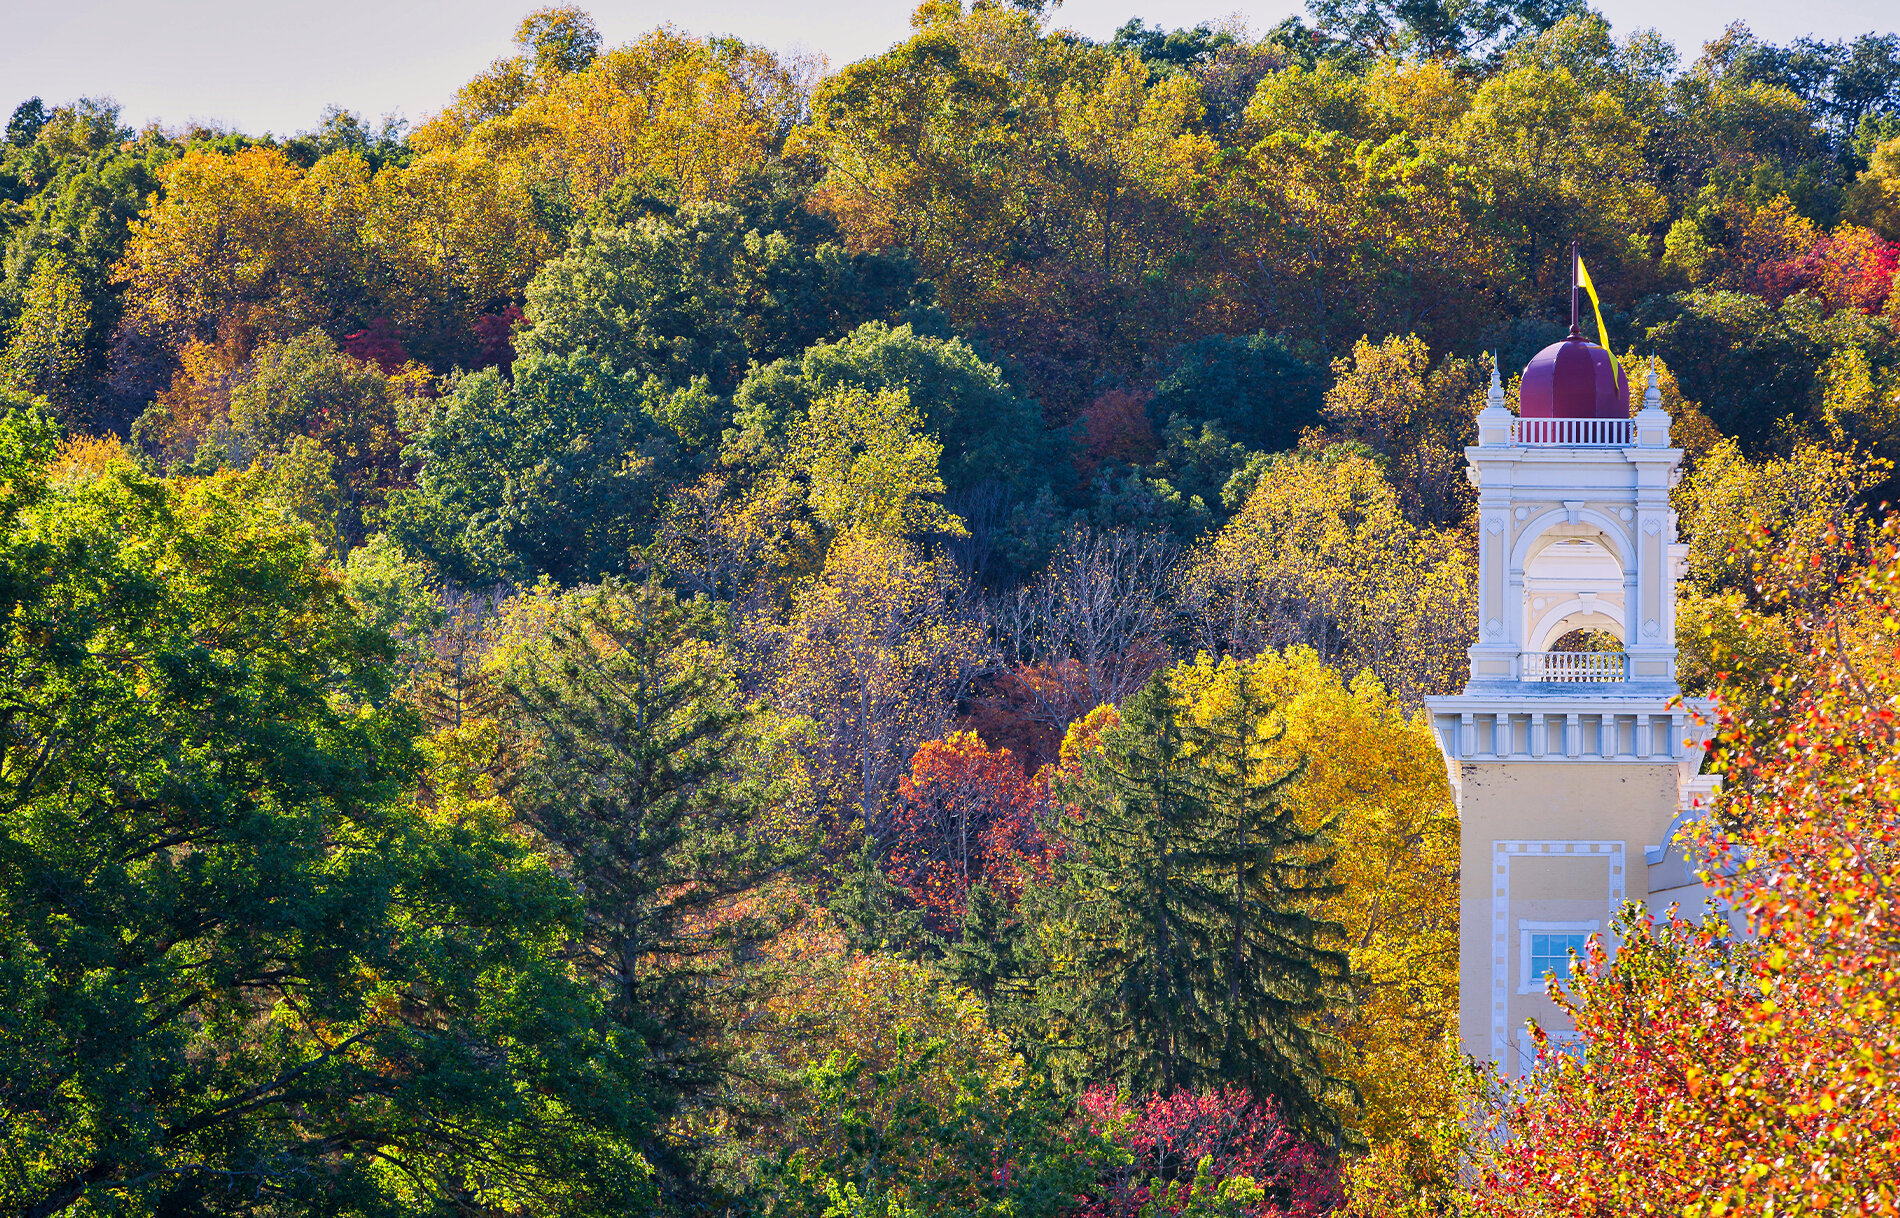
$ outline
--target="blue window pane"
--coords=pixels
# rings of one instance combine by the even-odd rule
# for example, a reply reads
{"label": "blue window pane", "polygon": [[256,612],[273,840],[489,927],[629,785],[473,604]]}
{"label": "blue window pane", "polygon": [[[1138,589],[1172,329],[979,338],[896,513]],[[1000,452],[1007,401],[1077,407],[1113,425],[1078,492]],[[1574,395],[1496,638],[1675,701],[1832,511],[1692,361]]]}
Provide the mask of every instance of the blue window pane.
{"label": "blue window pane", "polygon": [[1569,954],[1573,950],[1582,956],[1589,936],[1588,932],[1568,932],[1540,933],[1531,934],[1531,953],[1528,983],[1533,984],[1541,982],[1547,973],[1553,973],[1561,980],[1567,980],[1569,973]]}

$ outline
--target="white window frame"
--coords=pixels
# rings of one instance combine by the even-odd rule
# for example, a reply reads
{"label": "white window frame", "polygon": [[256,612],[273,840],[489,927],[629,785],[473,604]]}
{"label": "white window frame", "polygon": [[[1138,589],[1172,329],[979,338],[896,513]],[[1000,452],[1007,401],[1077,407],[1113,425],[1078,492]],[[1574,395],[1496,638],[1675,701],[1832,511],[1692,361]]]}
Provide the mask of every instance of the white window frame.
{"label": "white window frame", "polygon": [[[1584,1044],[1583,1033],[1575,1031],[1559,1032],[1546,1029],[1546,1033],[1551,1048],[1559,1053],[1570,1053],[1580,1061]],[[1529,1075],[1537,1065],[1535,1044],[1528,1031],[1522,1031],[1513,1041],[1518,1060],[1518,1075]]]}
{"label": "white window frame", "polygon": [[1510,980],[1512,971],[1509,958],[1511,869],[1514,858],[1605,858],[1609,863],[1605,910],[1615,910],[1623,903],[1626,887],[1625,842],[1604,840],[1494,840],[1493,847],[1491,922],[1492,933],[1490,982],[1491,1006],[1491,1059],[1502,1067],[1511,1061],[1507,1019],[1511,996],[1517,988]]}
{"label": "white window frame", "polygon": [[[1531,977],[1532,935],[1555,933],[1591,935],[1601,930],[1598,920],[1553,922],[1519,919],[1518,924],[1520,939],[1520,983],[1517,989],[1519,995],[1542,994],[1546,991],[1542,975]],[[1567,977],[1559,977],[1559,985],[1565,984]]]}

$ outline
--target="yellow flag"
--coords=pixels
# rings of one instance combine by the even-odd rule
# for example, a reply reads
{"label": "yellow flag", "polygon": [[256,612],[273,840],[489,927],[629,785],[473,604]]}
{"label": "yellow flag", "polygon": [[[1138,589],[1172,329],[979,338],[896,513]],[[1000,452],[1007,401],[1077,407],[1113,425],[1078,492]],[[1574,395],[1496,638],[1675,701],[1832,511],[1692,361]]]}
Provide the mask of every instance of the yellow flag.
{"label": "yellow flag", "polygon": [[1593,305],[1600,343],[1609,355],[1614,373],[1621,378],[1621,370],[1608,337],[1597,292],[1582,259],[1577,257],[1577,267],[1580,284],[1588,293]]}

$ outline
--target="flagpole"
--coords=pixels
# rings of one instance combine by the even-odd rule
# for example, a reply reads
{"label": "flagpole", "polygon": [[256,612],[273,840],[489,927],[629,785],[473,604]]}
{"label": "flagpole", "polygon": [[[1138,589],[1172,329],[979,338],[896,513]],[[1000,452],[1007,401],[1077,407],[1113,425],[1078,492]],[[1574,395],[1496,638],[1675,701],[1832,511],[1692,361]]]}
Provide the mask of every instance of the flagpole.
{"label": "flagpole", "polygon": [[1571,270],[1572,274],[1571,295],[1571,320],[1570,337],[1581,338],[1580,321],[1580,279],[1578,270],[1580,254],[1578,241],[1573,239],[1571,250]]}

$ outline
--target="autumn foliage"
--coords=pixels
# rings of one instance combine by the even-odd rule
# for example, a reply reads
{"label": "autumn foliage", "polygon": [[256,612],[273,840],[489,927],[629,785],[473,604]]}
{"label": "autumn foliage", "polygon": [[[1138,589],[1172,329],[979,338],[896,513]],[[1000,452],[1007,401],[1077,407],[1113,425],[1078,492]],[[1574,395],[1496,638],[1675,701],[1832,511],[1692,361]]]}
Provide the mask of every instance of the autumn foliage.
{"label": "autumn foliage", "polygon": [[1040,876],[1048,847],[1035,819],[1047,796],[1045,783],[1025,775],[1021,764],[1007,751],[989,749],[975,733],[963,732],[919,745],[899,786],[894,841],[890,852],[892,875],[928,915],[939,934],[961,925],[971,887],[979,882],[1012,899],[1026,883]]}
{"label": "autumn foliage", "polygon": [[1900,1058],[1893,1004],[1900,973],[1900,823],[1894,599],[1900,556],[1891,522],[1864,551],[1842,533],[1782,549],[1764,571],[1787,594],[1821,592],[1826,602],[1805,620],[1810,649],[1773,679],[1773,698],[1745,718],[1727,709],[1719,722],[1729,789],[1712,821],[1689,837],[1732,919],[1628,921],[1614,960],[1597,944],[1561,1003],[1575,1018],[1585,1044],[1581,1059],[1547,1049],[1541,1071],[1508,1093],[1496,1116],[1499,1139],[1488,1154],[1489,1189],[1475,1195],[1480,1212],[1497,1215],[1668,1212],[1696,1215],[1808,1213],[1891,1214],[1900,1200],[1900,1109],[1894,1081]]}
{"label": "autumn foliage", "polygon": [[1298,1138],[1283,1121],[1273,1104],[1233,1087],[1212,1091],[1156,1095],[1137,1105],[1110,1088],[1092,1089],[1078,1103],[1085,1119],[1128,1151],[1128,1159],[1103,1182],[1101,1195],[1076,1211],[1076,1218],[1145,1218],[1183,1213],[1190,1197],[1169,1185],[1201,1178],[1217,1183],[1247,1177],[1266,1194],[1257,1202],[1237,1208],[1245,1218],[1319,1218],[1332,1212],[1341,1199],[1337,1168],[1325,1153]]}
{"label": "autumn foliage", "polygon": [[[1285,22],[1080,32],[1044,0],[924,0],[895,44],[847,64],[663,24],[614,44],[574,5],[528,12],[508,49],[411,126],[332,107],[295,135],[129,121],[111,100],[22,101],[0,140],[0,773],[0,1144],[0,1212],[851,1218],[1355,1218],[1900,1214],[1895,612],[1900,525],[1870,531],[1868,509],[1900,491],[1900,34],[1768,43],[1739,22],[1684,53],[1575,4],[1313,0]],[[1459,1026],[1461,827],[1426,701],[1462,689],[1480,624],[1478,487],[1461,466],[1484,395],[1567,331],[1573,242],[1604,295],[1595,340],[1654,370],[1684,475],[1666,491],[1677,606],[1641,632],[1691,695],[1718,694],[1725,795],[1676,848],[1712,874],[1727,917],[1627,915],[1555,995],[1582,1036],[1553,1035],[1533,1076],[1473,1089]]]}

